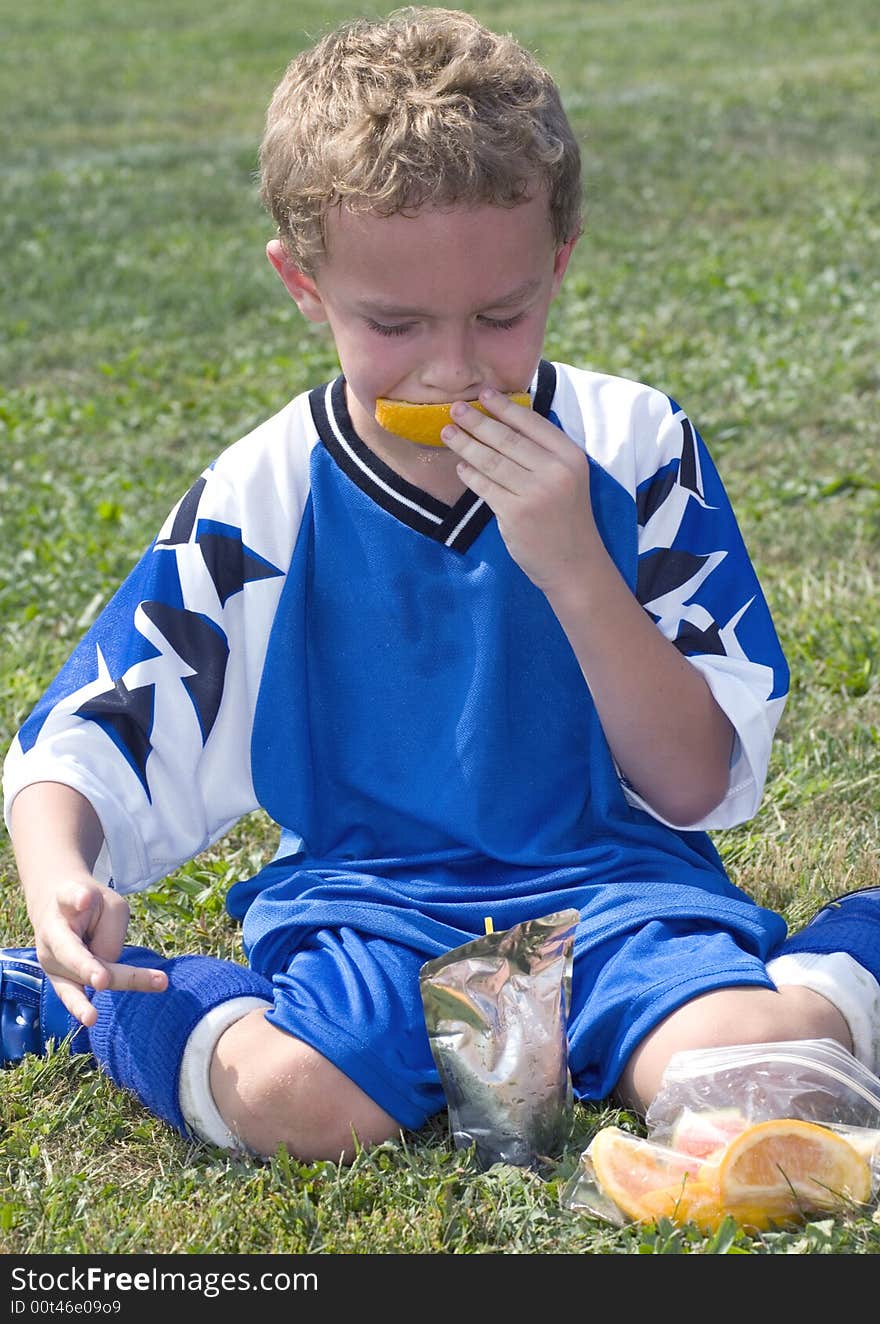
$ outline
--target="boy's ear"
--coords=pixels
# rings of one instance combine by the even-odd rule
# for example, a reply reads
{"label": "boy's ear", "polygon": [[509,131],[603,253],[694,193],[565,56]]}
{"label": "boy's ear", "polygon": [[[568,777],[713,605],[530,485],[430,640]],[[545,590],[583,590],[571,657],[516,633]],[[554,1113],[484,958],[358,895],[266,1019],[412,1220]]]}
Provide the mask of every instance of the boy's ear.
{"label": "boy's ear", "polygon": [[291,259],[281,240],[276,238],[268,242],[266,250],[267,257],[302,314],[309,320],[315,322],[323,322],[327,320],[327,315],[320,295],[314,280],[297,267]]}
{"label": "boy's ear", "polygon": [[580,235],[576,234],[562,245],[557,251],[554,261],[554,267],[552,291],[552,298],[557,294],[562,283],[573,249]]}

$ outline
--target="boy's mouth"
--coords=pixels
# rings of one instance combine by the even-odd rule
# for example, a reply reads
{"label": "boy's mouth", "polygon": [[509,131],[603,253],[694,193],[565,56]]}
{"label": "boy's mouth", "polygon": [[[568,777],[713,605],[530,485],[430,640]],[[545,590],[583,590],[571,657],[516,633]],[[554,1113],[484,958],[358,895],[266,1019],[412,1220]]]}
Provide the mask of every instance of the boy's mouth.
{"label": "boy's mouth", "polygon": [[[379,425],[387,431],[419,445],[443,446],[440,431],[451,421],[450,408],[454,401],[440,404],[421,404],[379,397],[376,402],[375,418]],[[531,407],[531,397],[526,393],[509,393],[509,399],[524,407]],[[476,401],[467,401],[472,407],[484,413],[488,412]]]}

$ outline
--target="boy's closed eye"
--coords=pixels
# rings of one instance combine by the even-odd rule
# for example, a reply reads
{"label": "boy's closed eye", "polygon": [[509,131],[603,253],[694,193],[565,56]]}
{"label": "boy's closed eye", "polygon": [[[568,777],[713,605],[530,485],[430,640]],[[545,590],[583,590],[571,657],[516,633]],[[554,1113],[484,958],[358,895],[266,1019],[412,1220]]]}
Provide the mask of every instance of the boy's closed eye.
{"label": "boy's closed eye", "polygon": [[[390,323],[379,322],[372,318],[367,318],[367,326],[371,331],[384,336],[403,336],[415,329],[416,322]],[[503,331],[512,329],[521,321],[525,314],[521,312],[511,316],[502,318],[495,318],[481,315],[476,319],[480,324],[488,329]]]}
{"label": "boy's closed eye", "polygon": [[500,318],[495,318],[481,315],[478,319],[480,323],[488,328],[495,330],[509,330],[516,326],[525,316],[525,312],[520,312],[511,316]]}
{"label": "boy's closed eye", "polygon": [[366,323],[369,330],[383,336],[402,336],[407,334],[414,328],[415,323],[410,322],[406,323],[386,324],[378,322],[371,318],[367,318]]}

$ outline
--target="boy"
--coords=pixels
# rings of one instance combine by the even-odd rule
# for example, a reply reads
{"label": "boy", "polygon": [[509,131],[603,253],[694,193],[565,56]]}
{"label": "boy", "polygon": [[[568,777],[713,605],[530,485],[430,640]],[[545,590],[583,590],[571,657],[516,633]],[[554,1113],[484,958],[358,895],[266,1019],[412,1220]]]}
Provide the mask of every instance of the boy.
{"label": "boy", "polygon": [[[279,228],[267,255],[305,319],[330,325],[342,370],[227,450],[196,481],[19,732],[5,763],[6,810],[36,947],[4,952],[3,1054],[8,1062],[63,1035],[180,1132],[265,1156],[282,1144],[303,1160],[334,1159],[422,1124],[445,1103],[426,1037],[418,980],[421,964],[483,932],[573,906],[578,910],[568,1054],[577,1098],[617,1097],[644,1112],[674,1050],[716,1044],[831,1036],[876,1068],[880,999],[880,895],[850,894],[788,940],[783,920],[732,885],[707,834],[755,812],[787,689],[787,666],[715,467],[680,407],[650,387],[542,360],[544,325],[580,231],[579,152],[551,78],[518,44],[454,10],[415,9],[342,27],[292,62],[270,105],[261,157],[263,196]],[[226,899],[242,926],[247,966],[198,955],[172,959],[125,945],[129,894],[165,876],[259,806],[282,828],[276,858]],[[439,445],[415,445],[375,421],[377,399],[453,405]],[[531,408],[508,399],[528,390]]]}

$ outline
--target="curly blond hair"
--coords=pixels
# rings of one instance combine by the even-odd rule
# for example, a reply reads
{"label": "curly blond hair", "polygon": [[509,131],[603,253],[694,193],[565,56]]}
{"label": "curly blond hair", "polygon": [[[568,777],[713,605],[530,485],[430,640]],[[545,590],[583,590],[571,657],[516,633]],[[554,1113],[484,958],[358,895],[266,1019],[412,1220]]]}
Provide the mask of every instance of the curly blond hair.
{"label": "curly blond hair", "polygon": [[260,154],[261,196],[295,265],[312,275],[325,252],[325,217],[337,205],[381,215],[416,212],[422,205],[516,205],[538,187],[546,187],[553,233],[561,246],[581,229],[580,151],[552,77],[513,36],[492,33],[466,12],[442,8],[407,6],[380,20],[358,18],[340,26],[291,61],[270,102]]}

